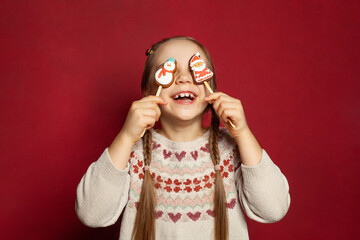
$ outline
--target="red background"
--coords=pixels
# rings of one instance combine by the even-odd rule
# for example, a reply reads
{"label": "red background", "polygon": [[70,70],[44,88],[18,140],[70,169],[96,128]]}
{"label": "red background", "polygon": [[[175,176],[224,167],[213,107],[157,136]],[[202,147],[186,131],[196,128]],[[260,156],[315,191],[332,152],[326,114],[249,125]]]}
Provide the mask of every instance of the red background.
{"label": "red background", "polygon": [[93,229],[85,227],[77,218],[74,208],[77,184],[88,167],[112,141],[120,130],[131,102],[140,98],[140,80],[145,60],[144,51],[153,43],[165,37],[180,35],[192,36],[204,44],[212,55],[220,90],[242,101],[249,126],[261,145],[288,178],[292,202],[289,212],[283,220],[274,224],[265,224],[249,221],[250,239],[360,239],[359,220],[359,135],[359,83],[360,1],[301,1],[287,0],[279,1],[229,0],[225,2],[179,1],[120,1],[110,0],[105,1],[2,1],[0,8],[1,40],[0,131],[0,190],[0,224],[2,239],[118,239],[119,223],[107,228]]}

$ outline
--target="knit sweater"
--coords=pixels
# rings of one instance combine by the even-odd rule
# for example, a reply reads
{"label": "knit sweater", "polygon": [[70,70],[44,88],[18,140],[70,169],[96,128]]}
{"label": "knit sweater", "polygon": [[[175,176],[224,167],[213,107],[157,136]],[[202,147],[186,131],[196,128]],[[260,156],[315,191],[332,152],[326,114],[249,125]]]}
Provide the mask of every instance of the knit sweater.
{"label": "knit sweater", "polygon": [[[205,240],[214,239],[214,214],[213,207],[215,170],[210,157],[208,141],[210,133],[209,129],[202,137],[190,142],[174,142],[161,135],[152,129],[152,161],[150,165],[150,172],[153,178],[156,195],[156,239],[177,240],[187,239]],[[220,128],[218,147],[219,147],[221,172],[226,194],[229,228],[229,239],[249,239],[244,211],[249,218],[262,223],[269,223],[278,221],[284,217],[288,210],[290,203],[289,187],[286,178],[270,158],[263,148],[260,162],[255,166],[246,166],[242,164],[237,144],[225,128]],[[131,237],[144,175],[144,168],[142,140],[139,140],[133,147],[127,167],[123,170],[118,169],[112,162],[107,147],[98,160],[91,164],[77,187],[77,196],[75,206],[76,212],[80,220],[86,225],[92,227],[104,227],[114,224],[124,210],[120,232],[119,240],[127,240]]]}

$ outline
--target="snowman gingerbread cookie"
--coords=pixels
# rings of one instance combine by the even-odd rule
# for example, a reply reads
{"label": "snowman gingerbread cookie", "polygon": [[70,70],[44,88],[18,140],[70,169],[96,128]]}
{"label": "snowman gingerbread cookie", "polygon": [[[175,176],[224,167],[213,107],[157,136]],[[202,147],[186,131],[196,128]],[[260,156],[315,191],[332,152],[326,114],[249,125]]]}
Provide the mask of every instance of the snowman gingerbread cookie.
{"label": "snowman gingerbread cookie", "polygon": [[[157,85],[159,85],[156,95],[156,96],[160,96],[161,91],[163,87],[166,88],[172,85],[172,84],[174,80],[174,74],[177,68],[177,63],[175,59],[171,57],[163,64],[163,67],[156,71],[155,76],[155,81]],[[141,136],[142,138],[146,130],[146,128],[145,128],[142,133]]]}
{"label": "snowman gingerbread cookie", "polygon": [[174,74],[176,70],[176,60],[173,58],[169,58],[164,64],[162,68],[156,71],[155,76],[156,83],[160,86],[164,87],[164,88],[168,87],[173,83],[174,79]]}

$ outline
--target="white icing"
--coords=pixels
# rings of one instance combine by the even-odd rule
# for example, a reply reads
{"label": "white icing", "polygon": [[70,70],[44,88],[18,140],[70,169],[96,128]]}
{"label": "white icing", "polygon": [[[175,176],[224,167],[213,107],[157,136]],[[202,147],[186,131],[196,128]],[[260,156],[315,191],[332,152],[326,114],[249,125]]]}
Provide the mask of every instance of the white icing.
{"label": "white icing", "polygon": [[175,68],[175,63],[171,61],[169,61],[164,64],[164,68],[169,71],[173,71]]}
{"label": "white icing", "polygon": [[[155,75],[155,79],[158,83],[159,84],[163,86],[165,85],[169,85],[173,80],[173,76],[172,72],[175,68],[175,63],[170,61],[169,61],[164,64],[164,67],[156,71]],[[163,69],[164,69],[171,72],[169,72],[163,71],[165,72],[160,75],[162,76],[159,76]]]}

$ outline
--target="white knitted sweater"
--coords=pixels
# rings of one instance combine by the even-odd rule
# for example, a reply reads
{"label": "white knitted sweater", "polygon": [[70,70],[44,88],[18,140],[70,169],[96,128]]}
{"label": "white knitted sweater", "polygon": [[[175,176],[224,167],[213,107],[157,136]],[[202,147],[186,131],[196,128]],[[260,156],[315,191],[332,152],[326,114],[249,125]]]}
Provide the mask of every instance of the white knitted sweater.
{"label": "white knitted sweater", "polygon": [[[152,144],[153,160],[149,168],[154,180],[157,201],[156,214],[156,239],[203,240],[214,239],[214,216],[213,207],[214,185],[214,166],[211,160],[208,145],[209,131],[195,141],[187,142],[174,142],[152,130],[153,140]],[[244,211],[249,218],[259,222],[269,223],[278,221],[284,217],[288,210],[290,203],[289,187],[286,178],[272,161],[264,149],[260,163],[256,166],[244,166],[241,161],[236,143],[225,128],[220,128],[220,133],[218,145],[221,159],[220,166],[226,193],[228,215],[229,219],[229,239],[249,239]],[[75,209],[80,220],[86,225],[92,227],[104,227],[115,223],[120,215],[124,211],[120,232],[120,240],[130,240],[137,209],[144,173],[142,139],[134,145],[126,170],[120,170],[114,166],[106,148],[98,160],[91,164],[78,185]]]}

